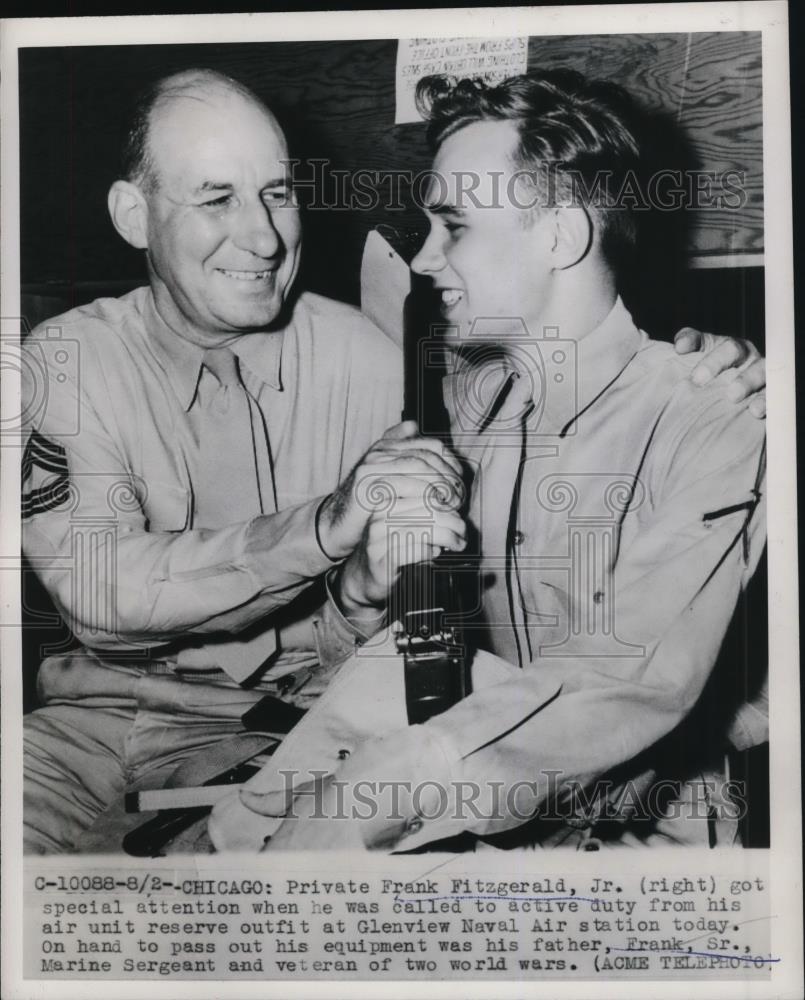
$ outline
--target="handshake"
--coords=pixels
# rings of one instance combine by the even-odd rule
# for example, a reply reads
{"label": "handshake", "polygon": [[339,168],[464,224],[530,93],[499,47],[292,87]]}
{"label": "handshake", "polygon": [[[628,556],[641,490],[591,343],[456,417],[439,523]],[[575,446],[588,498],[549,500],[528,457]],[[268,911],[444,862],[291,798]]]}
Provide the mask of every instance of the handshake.
{"label": "handshake", "polygon": [[[467,544],[467,497],[462,462],[440,439],[420,436],[415,421],[406,421],[391,428],[364,456],[353,471],[321,507],[318,526],[320,545],[332,559],[346,559],[339,573],[335,596],[345,614],[358,624],[370,624],[386,604],[403,566],[432,561],[444,551],[462,552]],[[462,442],[462,452],[473,455],[490,473],[490,455],[500,445],[499,431],[522,419],[533,404],[531,380],[511,374],[499,395],[492,418]],[[514,480],[495,482],[493,476],[492,487],[500,492],[500,501],[507,505],[506,489],[513,489]]]}
{"label": "handshake", "polygon": [[357,622],[375,620],[387,602],[402,567],[435,559],[444,551],[461,552],[466,544],[466,523],[460,512],[464,506],[465,488],[461,462],[441,440],[420,436],[415,421],[406,421],[391,428],[369,450],[320,509],[318,523],[319,541],[325,553],[334,560],[345,559],[338,575],[335,595],[344,613]]}

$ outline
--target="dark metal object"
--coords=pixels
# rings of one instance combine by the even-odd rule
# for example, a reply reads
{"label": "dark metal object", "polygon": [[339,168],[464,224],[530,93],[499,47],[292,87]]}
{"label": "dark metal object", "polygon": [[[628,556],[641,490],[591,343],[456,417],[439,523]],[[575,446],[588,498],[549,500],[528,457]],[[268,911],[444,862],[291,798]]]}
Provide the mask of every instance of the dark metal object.
{"label": "dark metal object", "polygon": [[[403,655],[407,713],[409,725],[421,723],[451,707],[469,693],[468,657],[459,625],[461,618],[461,594],[457,577],[466,560],[444,554],[430,563],[404,567],[400,572],[398,584],[392,599],[392,617],[402,625],[396,639],[397,650]],[[435,349],[443,323],[433,322],[434,298],[430,282],[413,275],[411,292],[406,300],[404,321],[405,331],[404,355],[405,371],[403,419],[417,420],[421,434],[449,439],[449,426],[441,395],[441,380],[444,372],[436,369],[429,361],[440,353],[437,349],[423,350],[423,345]]]}
{"label": "dark metal object", "polygon": [[[404,660],[407,720],[411,725],[421,723],[451,707],[470,692],[465,650],[459,626],[450,622],[458,613],[458,589],[455,585],[452,571],[437,559],[434,563],[408,567],[402,572],[398,595],[408,598],[408,609],[400,619],[402,628],[397,634],[396,645]],[[414,595],[422,595],[423,591],[434,600],[417,605]]]}

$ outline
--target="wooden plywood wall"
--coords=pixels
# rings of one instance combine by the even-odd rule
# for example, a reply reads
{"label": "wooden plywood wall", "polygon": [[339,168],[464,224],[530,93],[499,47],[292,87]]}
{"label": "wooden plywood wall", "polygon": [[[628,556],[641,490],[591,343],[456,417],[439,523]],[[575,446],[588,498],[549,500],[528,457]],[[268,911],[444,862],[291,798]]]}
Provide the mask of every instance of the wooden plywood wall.
{"label": "wooden plywood wall", "polygon": [[701,207],[692,218],[689,251],[701,264],[708,257],[730,255],[748,256],[753,263],[763,251],[763,202],[761,48],[760,33],[696,33],[666,35],[645,34],[606,36],[531,38],[529,44],[529,68],[567,66],[595,76],[614,80],[628,89],[646,109],[663,114],[669,126],[678,128],[689,141],[697,170],[722,176],[730,172],[743,176],[744,203],[739,209]]}
{"label": "wooden plywood wall", "polygon": [[[122,112],[134,93],[160,75],[191,66],[207,65],[242,79],[279,112],[291,138],[293,154],[303,160],[326,159],[331,170],[425,170],[429,162],[422,124],[394,125],[396,40],[338,42],[49,49],[31,49],[20,52],[22,276],[29,289],[46,294],[51,285],[69,289],[74,302],[93,297],[99,286],[110,289],[143,280],[142,259],[115,235],[106,216],[106,191],[116,175]],[[726,209],[697,212],[688,250],[693,258],[756,263],[763,246],[762,166],[759,33],[664,35],[659,34],[530,38],[529,67],[564,65],[625,84],[650,108],[662,113],[688,136],[701,170],[739,170],[745,175],[746,203],[738,212]],[[306,212],[303,280],[312,289],[355,302],[358,298],[358,270],[365,233],[382,222],[405,230],[422,224],[413,205],[389,206],[387,197],[370,210],[337,211],[323,208]]]}

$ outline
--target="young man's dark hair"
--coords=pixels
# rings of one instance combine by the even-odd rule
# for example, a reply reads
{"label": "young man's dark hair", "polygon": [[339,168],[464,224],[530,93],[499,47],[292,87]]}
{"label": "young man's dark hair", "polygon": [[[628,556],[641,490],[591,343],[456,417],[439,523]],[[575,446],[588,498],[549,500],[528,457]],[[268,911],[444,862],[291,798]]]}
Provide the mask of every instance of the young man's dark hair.
{"label": "young man's dark hair", "polygon": [[[529,202],[538,208],[571,203],[584,205],[599,232],[601,253],[613,268],[618,269],[635,244],[638,230],[634,213],[634,185],[640,183],[641,152],[640,147],[641,115],[628,93],[614,83],[587,79],[574,70],[561,69],[520,75],[491,86],[483,81],[436,76],[425,77],[417,86],[416,101],[421,112],[428,120],[428,140],[434,151],[452,134],[475,122],[508,121],[517,125],[520,140],[514,156],[515,165],[532,187],[535,195]],[[631,192],[628,198],[619,197],[625,189]]]}

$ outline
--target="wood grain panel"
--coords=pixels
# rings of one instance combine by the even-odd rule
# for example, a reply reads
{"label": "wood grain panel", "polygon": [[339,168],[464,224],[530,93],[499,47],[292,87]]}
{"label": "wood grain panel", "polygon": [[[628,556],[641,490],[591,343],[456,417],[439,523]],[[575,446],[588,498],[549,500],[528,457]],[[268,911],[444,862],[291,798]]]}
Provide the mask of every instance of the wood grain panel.
{"label": "wood grain panel", "polygon": [[691,144],[692,166],[720,176],[731,170],[743,174],[745,202],[739,209],[703,208],[692,214],[689,250],[694,254],[755,253],[763,250],[763,211],[761,50],[759,33],[695,33],[686,35],[645,35],[532,38],[529,45],[529,68],[568,66],[592,76],[610,79],[626,87],[644,107],[666,117],[669,129],[679,129]]}

